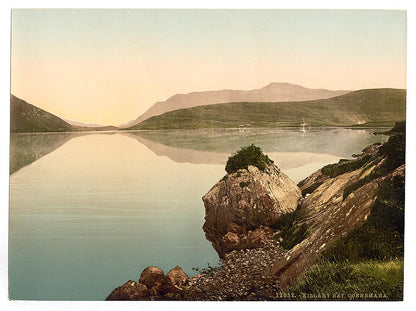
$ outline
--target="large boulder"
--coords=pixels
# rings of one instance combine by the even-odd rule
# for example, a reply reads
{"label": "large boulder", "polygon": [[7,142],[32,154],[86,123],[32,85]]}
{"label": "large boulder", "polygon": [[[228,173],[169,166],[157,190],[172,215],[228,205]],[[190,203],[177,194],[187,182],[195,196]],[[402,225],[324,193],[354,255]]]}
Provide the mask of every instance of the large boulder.
{"label": "large boulder", "polygon": [[173,286],[182,287],[188,283],[189,282],[189,278],[187,274],[183,271],[181,267],[177,266],[171,270],[167,273],[165,277],[168,283],[169,284]]}
{"label": "large boulder", "polygon": [[253,248],[261,246],[263,240],[269,237],[271,230],[267,228],[273,226],[278,218],[287,213],[293,212],[297,207],[298,201],[301,197],[301,192],[294,182],[274,165],[270,165],[263,171],[254,166],[248,166],[248,169],[241,169],[234,173],[228,174],[220,181],[215,184],[206,195],[202,197],[205,207],[205,223],[203,227],[206,237],[210,241],[221,258],[227,253],[235,249]]}
{"label": "large boulder", "polygon": [[109,301],[132,300],[147,300],[149,296],[147,287],[143,284],[130,280],[121,286],[113,290],[113,292],[105,299]]}
{"label": "large boulder", "polygon": [[165,283],[164,272],[160,268],[151,266],[146,268],[145,268],[141,274],[139,281],[141,283],[145,285],[149,288],[153,287],[156,283],[161,283],[161,284]]}

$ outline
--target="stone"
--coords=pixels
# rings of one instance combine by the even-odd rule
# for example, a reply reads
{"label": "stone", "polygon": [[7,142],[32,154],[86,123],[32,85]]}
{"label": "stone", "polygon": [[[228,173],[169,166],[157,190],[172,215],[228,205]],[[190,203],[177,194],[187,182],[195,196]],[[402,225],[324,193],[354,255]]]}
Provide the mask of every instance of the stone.
{"label": "stone", "polygon": [[203,228],[207,239],[212,242],[214,248],[222,259],[229,250],[251,247],[247,237],[247,231],[254,231],[261,226],[269,227],[273,226],[278,218],[287,213],[293,212],[297,207],[298,201],[301,197],[301,191],[289,177],[279,170],[276,165],[271,165],[263,171],[253,166],[249,166],[247,170],[242,169],[234,173],[226,175],[227,177],[216,183],[202,199],[205,206],[205,221]]}
{"label": "stone", "polygon": [[113,292],[105,299],[109,301],[132,300],[147,300],[149,296],[147,287],[143,284],[130,280],[121,286],[113,290]]}
{"label": "stone", "polygon": [[231,232],[227,232],[223,237],[221,243],[222,241],[223,248],[224,248],[228,251],[230,251],[238,248],[240,243],[240,239],[238,235],[235,233]]}
{"label": "stone", "polygon": [[245,234],[246,232],[245,228],[236,224],[237,223],[231,222],[228,225],[227,231],[229,232],[236,233],[237,235],[241,234]]}
{"label": "stone", "polygon": [[167,273],[165,277],[169,285],[181,287],[185,285],[189,282],[189,278],[187,274],[183,271],[181,267],[177,266],[171,270]]}
{"label": "stone", "polygon": [[259,247],[264,246],[265,242],[268,238],[268,237],[265,230],[261,228],[258,228],[251,232],[250,233],[248,236],[248,243],[250,248]]}
{"label": "stone", "polygon": [[152,288],[155,284],[157,282],[161,283],[165,283],[164,273],[161,269],[157,267],[150,266],[145,269],[144,269],[140,277],[139,282],[147,286],[148,289]]}

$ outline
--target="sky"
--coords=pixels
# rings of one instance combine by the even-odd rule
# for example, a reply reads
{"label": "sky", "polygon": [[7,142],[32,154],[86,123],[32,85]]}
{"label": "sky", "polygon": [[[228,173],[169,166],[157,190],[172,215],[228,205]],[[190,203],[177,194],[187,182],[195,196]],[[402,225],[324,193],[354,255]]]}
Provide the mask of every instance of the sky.
{"label": "sky", "polygon": [[11,68],[11,94],[67,120],[108,125],[119,125],[136,118],[156,102],[163,101],[176,94],[210,90],[235,89],[249,90],[263,87],[272,82],[289,82],[311,88],[341,89],[350,90],[387,87],[406,88],[406,11],[392,10],[166,10],[47,9],[14,9],[12,13]]}

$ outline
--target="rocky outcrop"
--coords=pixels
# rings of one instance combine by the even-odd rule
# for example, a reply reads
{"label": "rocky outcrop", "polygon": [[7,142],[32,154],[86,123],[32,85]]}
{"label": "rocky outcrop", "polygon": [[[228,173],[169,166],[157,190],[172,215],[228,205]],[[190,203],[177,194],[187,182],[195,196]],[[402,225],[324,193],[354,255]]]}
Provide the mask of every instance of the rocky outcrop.
{"label": "rocky outcrop", "polygon": [[157,267],[148,267],[142,271],[139,282],[129,281],[117,288],[108,296],[106,300],[179,300],[183,299],[184,291],[185,286],[189,283],[189,278],[186,274],[180,267],[177,266],[164,275],[164,271]]}
{"label": "rocky outcrop", "polygon": [[273,232],[270,227],[274,225],[277,219],[287,213],[293,212],[296,208],[301,195],[300,189],[282,172],[274,164],[262,171],[253,166],[248,166],[248,169],[241,169],[234,173],[225,175],[223,179],[215,184],[207,194],[202,198],[205,206],[205,223],[203,227],[206,237],[210,241],[221,258],[227,253],[233,250],[261,247]]}
{"label": "rocky outcrop", "polygon": [[308,227],[309,236],[291,249],[282,257],[275,262],[271,271],[280,283],[280,287],[283,289],[295,279],[304,273],[308,267],[310,267],[323,251],[340,238],[346,236],[349,232],[363,224],[367,219],[377,198],[379,187],[382,181],[398,175],[404,176],[405,170],[404,164],[390,173],[370,181],[366,183],[351,193],[346,197],[344,197],[344,189],[348,186],[358,181],[363,178],[365,172],[372,167],[365,166],[357,170],[340,175],[334,178],[329,178],[325,181],[311,194],[304,199],[301,205],[301,209],[304,214],[299,224],[306,223]]}

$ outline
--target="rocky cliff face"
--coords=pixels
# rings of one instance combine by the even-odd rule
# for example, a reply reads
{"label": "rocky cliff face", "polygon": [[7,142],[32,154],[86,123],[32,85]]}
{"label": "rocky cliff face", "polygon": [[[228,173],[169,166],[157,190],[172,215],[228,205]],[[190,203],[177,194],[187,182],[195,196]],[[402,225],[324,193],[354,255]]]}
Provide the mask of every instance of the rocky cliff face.
{"label": "rocky cliff face", "polygon": [[323,174],[323,168],[314,173],[302,182],[301,187],[302,191],[307,193],[301,202],[300,209],[302,217],[297,223],[298,227],[303,224],[307,225],[309,235],[275,262],[271,271],[278,281],[282,290],[295,279],[303,274],[319,257],[324,251],[338,240],[346,236],[353,230],[361,226],[368,218],[372,211],[377,199],[380,194],[379,190],[383,182],[391,181],[398,176],[405,178],[405,164],[401,164],[392,170],[388,169],[386,163],[391,161],[393,155],[383,154],[380,144],[375,144],[364,149],[362,154],[356,156],[357,160],[350,162],[354,164],[363,161],[363,165],[354,170],[345,172],[333,177]]}
{"label": "rocky cliff face", "polygon": [[287,213],[293,212],[296,208],[301,195],[300,189],[282,172],[274,165],[270,165],[264,172],[253,166],[249,166],[247,170],[243,169],[231,174],[227,174],[223,179],[216,183],[202,199],[205,206],[205,223],[203,227],[206,237],[210,241],[221,258],[227,253],[233,250],[260,247],[273,231],[269,228],[274,225],[277,219]]}

